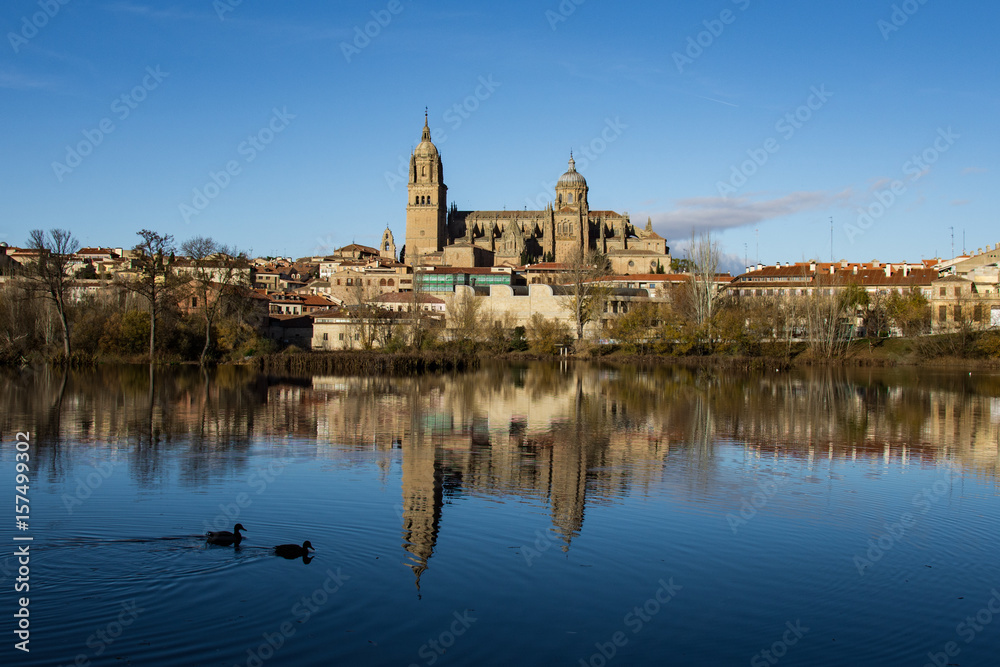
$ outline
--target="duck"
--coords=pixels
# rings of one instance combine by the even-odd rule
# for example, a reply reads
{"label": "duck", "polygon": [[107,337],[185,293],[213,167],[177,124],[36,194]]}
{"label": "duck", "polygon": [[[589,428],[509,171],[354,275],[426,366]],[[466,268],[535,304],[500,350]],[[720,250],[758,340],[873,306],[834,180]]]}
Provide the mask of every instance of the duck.
{"label": "duck", "polygon": [[274,547],[275,554],[286,559],[310,558],[309,550],[314,548],[307,539],[301,546],[294,544],[285,544]]}
{"label": "duck", "polygon": [[206,541],[210,544],[218,545],[222,546],[239,545],[243,538],[239,531],[243,530],[247,530],[242,524],[238,523],[234,527],[233,532],[226,531],[210,532],[206,533]]}

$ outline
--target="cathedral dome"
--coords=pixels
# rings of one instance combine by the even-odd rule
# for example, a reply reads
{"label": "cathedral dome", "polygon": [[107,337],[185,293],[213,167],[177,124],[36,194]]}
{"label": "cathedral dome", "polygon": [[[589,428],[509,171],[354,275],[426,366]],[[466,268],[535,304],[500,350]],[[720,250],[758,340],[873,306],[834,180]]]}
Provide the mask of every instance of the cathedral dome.
{"label": "cathedral dome", "polygon": [[423,129],[421,141],[415,149],[414,154],[418,157],[430,157],[435,158],[439,156],[438,151],[431,139],[431,132],[425,115],[425,125]]}
{"label": "cathedral dome", "polygon": [[569,161],[569,169],[559,179],[557,183],[557,187],[564,186],[587,186],[586,180],[583,175],[576,171],[575,162],[571,154]]}

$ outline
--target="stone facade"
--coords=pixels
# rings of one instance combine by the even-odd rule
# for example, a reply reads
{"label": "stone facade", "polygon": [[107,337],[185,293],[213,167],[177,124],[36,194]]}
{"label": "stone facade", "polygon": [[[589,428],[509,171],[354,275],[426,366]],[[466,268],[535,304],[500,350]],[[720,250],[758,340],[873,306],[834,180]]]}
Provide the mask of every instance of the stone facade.
{"label": "stone facade", "polygon": [[555,200],[543,210],[529,211],[460,211],[453,205],[448,207],[442,160],[425,120],[421,142],[411,156],[409,174],[405,261],[412,266],[518,266],[543,260],[568,263],[582,248],[607,254],[615,273],[649,273],[660,269],[669,270],[670,258],[665,239],[654,232],[650,221],[642,230],[633,226],[628,216],[608,210],[591,210],[589,203],[589,188],[583,175],[576,171],[574,159],[570,156],[569,167],[555,185]]}

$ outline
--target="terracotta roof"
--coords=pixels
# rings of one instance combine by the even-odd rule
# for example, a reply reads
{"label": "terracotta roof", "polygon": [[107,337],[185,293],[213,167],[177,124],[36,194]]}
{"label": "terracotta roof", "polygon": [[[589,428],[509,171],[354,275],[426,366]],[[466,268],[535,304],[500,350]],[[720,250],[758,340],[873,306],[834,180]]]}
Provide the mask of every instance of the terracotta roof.
{"label": "terracotta roof", "polygon": [[323,305],[328,306],[332,305],[334,302],[320,295],[315,295],[307,294],[302,296],[302,304],[310,306],[319,306]]}
{"label": "terracotta roof", "polygon": [[373,254],[379,254],[379,250],[375,248],[354,243],[353,243],[339,249],[334,252],[341,252],[348,251],[353,252],[355,251],[368,253]]}
{"label": "terracotta roof", "polygon": [[567,270],[568,265],[564,263],[552,262],[543,262],[524,267],[528,270],[557,271]]}

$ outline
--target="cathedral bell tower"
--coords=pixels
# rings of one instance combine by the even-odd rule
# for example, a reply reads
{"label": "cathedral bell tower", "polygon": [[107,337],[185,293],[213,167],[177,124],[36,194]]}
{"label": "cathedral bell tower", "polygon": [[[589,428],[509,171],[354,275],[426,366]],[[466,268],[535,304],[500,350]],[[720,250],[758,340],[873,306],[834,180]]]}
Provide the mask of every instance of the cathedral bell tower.
{"label": "cathedral bell tower", "polygon": [[425,122],[421,141],[411,156],[409,174],[406,232],[406,261],[412,265],[419,261],[419,256],[440,251],[446,243],[447,201],[447,187],[444,183],[442,161],[437,149],[431,140],[431,133],[425,112]]}
{"label": "cathedral bell tower", "polygon": [[577,253],[586,252],[592,245],[589,220],[588,185],[583,175],[576,171],[575,162],[571,152],[567,171],[558,180],[555,188],[556,200],[553,213],[555,261],[560,262],[571,261]]}

